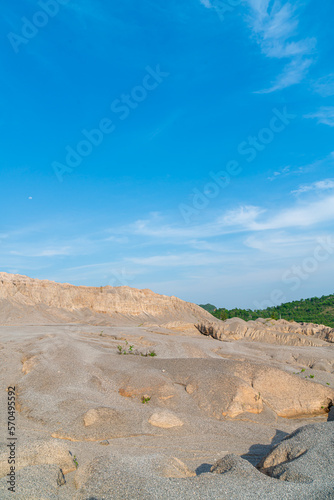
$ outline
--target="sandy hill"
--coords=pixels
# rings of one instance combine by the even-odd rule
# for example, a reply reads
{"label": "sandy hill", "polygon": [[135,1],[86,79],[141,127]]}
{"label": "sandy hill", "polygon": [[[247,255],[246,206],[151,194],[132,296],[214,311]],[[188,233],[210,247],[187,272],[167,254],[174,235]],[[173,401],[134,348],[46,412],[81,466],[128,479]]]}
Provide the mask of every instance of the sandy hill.
{"label": "sandy hill", "polygon": [[181,322],[194,324],[200,321],[212,321],[212,316],[200,307],[177,298],[157,294],[147,289],[143,290],[127,287],[95,287],[75,286],[68,284],[60,284],[52,281],[32,279],[25,276],[4,273],[0,273],[0,324],[4,325],[19,324],[49,324],[62,322],[83,323],[90,323],[100,325],[159,323]]}

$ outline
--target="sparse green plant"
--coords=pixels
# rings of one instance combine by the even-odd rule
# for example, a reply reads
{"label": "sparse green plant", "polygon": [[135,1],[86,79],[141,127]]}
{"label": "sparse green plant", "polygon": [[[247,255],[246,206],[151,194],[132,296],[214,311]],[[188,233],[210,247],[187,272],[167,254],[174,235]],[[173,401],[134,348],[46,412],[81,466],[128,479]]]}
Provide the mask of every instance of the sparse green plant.
{"label": "sparse green plant", "polygon": [[119,345],[117,346],[118,352],[119,354],[124,355],[130,354],[133,355],[140,355],[146,357],[152,357],[157,356],[156,352],[153,350],[151,350],[145,353],[141,353],[140,351],[134,349],[135,347],[134,345],[130,345],[128,341],[125,341],[125,347],[121,346],[123,345]]}
{"label": "sparse green plant", "polygon": [[148,403],[151,399],[151,397],[148,397],[142,396],[141,400],[142,404],[144,404]]}
{"label": "sparse green plant", "polygon": [[141,356],[148,357],[153,357],[157,356],[156,352],[153,350],[148,351],[150,352],[144,353],[146,354],[141,353]]}
{"label": "sparse green plant", "polygon": [[79,466],[77,459],[77,458],[74,454],[73,461],[74,463],[76,468],[78,468],[78,464]]}
{"label": "sparse green plant", "polygon": [[[117,345],[118,353],[122,355],[133,354],[133,352],[132,351],[134,346],[129,346],[128,349],[125,348],[121,345]],[[129,345],[128,341],[125,341],[126,347]]]}
{"label": "sparse green plant", "polygon": [[306,371],[305,369],[301,369],[301,371],[297,372],[293,372],[293,374],[297,374],[297,375],[302,373]]}
{"label": "sparse green plant", "polygon": [[330,383],[327,382],[326,385],[330,386]]}
{"label": "sparse green plant", "polygon": [[309,375],[309,378],[313,379],[315,376],[313,375]]}

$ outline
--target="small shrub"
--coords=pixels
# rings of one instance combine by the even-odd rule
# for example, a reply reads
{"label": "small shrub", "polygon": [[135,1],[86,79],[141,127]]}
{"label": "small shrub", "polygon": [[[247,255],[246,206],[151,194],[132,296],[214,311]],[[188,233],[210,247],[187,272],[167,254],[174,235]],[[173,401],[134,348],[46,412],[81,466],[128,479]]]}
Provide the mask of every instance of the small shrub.
{"label": "small shrub", "polygon": [[127,354],[136,355],[140,355],[144,357],[152,357],[157,356],[156,352],[153,350],[148,351],[150,352],[142,353],[138,350],[134,350],[135,345],[129,345],[128,341],[125,341],[125,347],[121,346],[123,345],[119,345],[117,346],[118,352],[119,354],[124,355],[129,355]]}
{"label": "small shrub", "polygon": [[150,351],[144,354],[141,353],[141,356],[146,357],[153,357],[157,356],[156,352],[153,350]]}
{"label": "small shrub", "polygon": [[142,396],[141,400],[142,404],[144,404],[148,403],[151,399],[151,397],[148,397]]}

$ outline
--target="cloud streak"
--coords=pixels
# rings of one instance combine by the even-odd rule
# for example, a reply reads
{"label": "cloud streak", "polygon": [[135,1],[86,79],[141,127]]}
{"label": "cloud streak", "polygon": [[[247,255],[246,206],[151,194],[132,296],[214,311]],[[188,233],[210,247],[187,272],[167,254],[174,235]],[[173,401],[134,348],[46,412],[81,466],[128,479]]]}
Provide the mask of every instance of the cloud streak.
{"label": "cloud streak", "polygon": [[327,97],[332,96],[334,95],[334,74],[330,74],[317,80],[313,85],[313,87],[316,93],[317,93],[323,97]]}
{"label": "cloud streak", "polygon": [[304,118],[317,119],[317,124],[323,124],[332,127],[334,127],[334,106],[329,106],[325,107],[326,106],[322,107],[317,111],[313,113],[305,115]]}
{"label": "cloud streak", "polygon": [[334,179],[324,179],[326,180],[317,181],[313,183],[307,185],[303,185],[301,186],[296,190],[291,191],[292,194],[296,194],[297,195],[312,191],[318,191],[334,189]]}
{"label": "cloud streak", "polygon": [[[196,241],[199,235],[203,238],[208,239],[223,236],[241,234],[247,232],[260,232],[280,229],[303,228],[315,226],[331,221],[334,217],[334,195],[330,195],[310,203],[303,203],[299,202],[286,209],[273,213],[264,207],[248,206],[242,206],[226,211],[208,222],[185,228],[175,224],[163,224],[163,218],[155,214],[149,219],[138,221],[124,229],[125,233],[161,241],[170,244],[188,245],[192,241]],[[322,191],[334,188],[334,180],[329,179],[318,181],[306,187],[300,187],[295,191],[299,193],[315,190]]]}
{"label": "cloud streak", "polygon": [[[284,67],[281,73],[272,84],[269,88],[263,89],[255,93],[269,93],[284,89],[302,82],[306,76],[312,63],[317,41],[315,37],[298,38],[299,21],[296,13],[297,7],[288,1],[284,3],[280,0],[245,0],[244,2],[248,7],[248,15],[245,16],[254,38],[260,47],[262,52],[267,58],[283,60],[287,59],[291,60]],[[201,5],[209,9],[221,10],[220,5],[224,3],[213,0],[200,0]]]}
{"label": "cloud streak", "polygon": [[248,21],[254,37],[259,45],[263,54],[268,58],[283,59],[290,59],[290,63],[286,64],[282,72],[273,83],[271,87],[257,92],[260,93],[269,93],[286,88],[299,83],[303,81],[313,61],[312,55],[316,46],[316,38],[311,38],[297,39],[299,22],[296,13],[296,7],[289,2],[283,4],[277,0],[271,2],[268,0],[248,0],[250,11]]}

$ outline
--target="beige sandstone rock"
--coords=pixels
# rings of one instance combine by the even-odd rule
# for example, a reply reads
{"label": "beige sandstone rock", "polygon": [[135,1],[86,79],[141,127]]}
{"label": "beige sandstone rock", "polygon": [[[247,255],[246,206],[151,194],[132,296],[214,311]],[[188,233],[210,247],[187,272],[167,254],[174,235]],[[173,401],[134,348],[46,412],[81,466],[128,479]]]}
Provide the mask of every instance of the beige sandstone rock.
{"label": "beige sandstone rock", "polygon": [[234,376],[228,369],[222,373],[217,372],[213,369],[209,369],[204,373],[199,372],[198,375],[193,375],[189,378],[185,388],[186,392],[193,398],[201,409],[211,416],[220,420],[224,417],[234,418],[245,412],[256,414],[263,412],[263,404],[260,394],[241,378]]}
{"label": "beige sandstone rock", "polygon": [[86,427],[96,424],[112,424],[113,421],[119,421],[120,417],[119,413],[115,410],[111,408],[105,408],[101,408],[93,409],[88,410],[83,417],[84,425]]}
{"label": "beige sandstone rock", "polygon": [[331,387],[313,382],[268,365],[246,361],[202,359],[196,361],[196,370],[191,360],[174,360],[170,362],[164,361],[164,365],[173,373],[173,378],[178,385],[184,385],[185,393],[196,403],[199,408],[212,417],[221,420],[225,417],[235,418],[243,413],[260,414],[265,406],[278,416],[286,418],[298,418],[307,416],[326,415],[330,406],[334,401],[334,392]]}
{"label": "beige sandstone rock", "polygon": [[167,411],[161,411],[153,414],[148,420],[150,424],[156,427],[167,429],[173,428],[176,427],[180,427],[184,425],[184,422],[171,412]]}
{"label": "beige sandstone rock", "polygon": [[328,411],[328,407],[334,399],[334,391],[316,383],[310,383],[302,379],[290,375],[283,371],[272,368],[262,368],[254,375],[253,384],[254,389],[259,391],[263,400],[269,407],[273,409],[278,416],[288,418],[295,418],[305,416],[319,415],[324,414]]}

